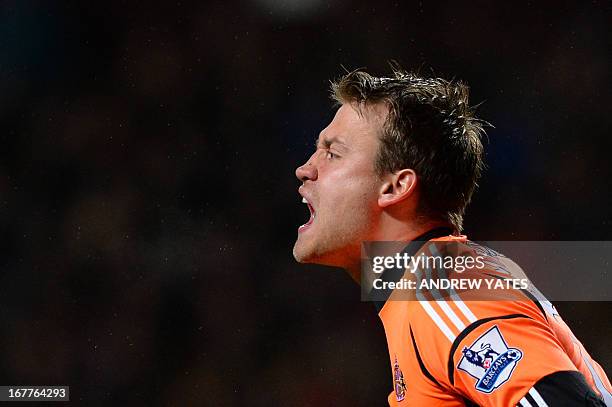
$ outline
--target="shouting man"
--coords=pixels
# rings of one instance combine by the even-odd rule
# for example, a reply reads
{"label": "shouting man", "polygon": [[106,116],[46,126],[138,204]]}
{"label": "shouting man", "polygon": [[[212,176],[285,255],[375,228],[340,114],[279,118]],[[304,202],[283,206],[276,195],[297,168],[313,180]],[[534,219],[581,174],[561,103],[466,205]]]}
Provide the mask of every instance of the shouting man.
{"label": "shouting man", "polygon": [[[509,259],[492,251],[482,250],[461,234],[463,216],[483,169],[483,121],[476,118],[468,103],[468,88],[464,84],[437,78],[426,78],[397,70],[389,77],[374,77],[363,71],[352,71],[332,85],[332,93],[339,107],[332,121],[320,134],[315,152],[295,173],[301,184],[299,191],[310,211],[310,220],[299,228],[293,253],[298,262],[342,267],[357,281],[361,281],[362,242],[391,241],[411,242],[403,252],[414,256],[420,252],[439,254],[443,247],[425,248],[424,242],[459,244],[463,252],[484,253],[483,269],[477,272],[499,278],[521,274],[520,268]],[[394,301],[392,297],[382,302],[379,311],[387,337],[394,391],[388,397],[390,406],[557,406],[612,405],[611,386],[603,370],[589,355],[548,301],[534,297],[519,286],[516,295],[497,300],[477,298],[451,293],[445,298],[426,296]]]}

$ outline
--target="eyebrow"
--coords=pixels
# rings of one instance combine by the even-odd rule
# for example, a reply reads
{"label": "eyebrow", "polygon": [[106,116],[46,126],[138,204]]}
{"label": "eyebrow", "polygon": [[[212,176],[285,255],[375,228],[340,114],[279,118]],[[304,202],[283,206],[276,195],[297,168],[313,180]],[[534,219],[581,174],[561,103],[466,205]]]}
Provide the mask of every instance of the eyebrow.
{"label": "eyebrow", "polygon": [[325,138],[322,141],[320,135],[319,137],[316,141],[316,143],[317,147],[322,146],[326,148],[328,148],[333,144],[337,144],[341,147],[345,148],[349,148],[348,147],[342,140],[337,137],[333,137]]}

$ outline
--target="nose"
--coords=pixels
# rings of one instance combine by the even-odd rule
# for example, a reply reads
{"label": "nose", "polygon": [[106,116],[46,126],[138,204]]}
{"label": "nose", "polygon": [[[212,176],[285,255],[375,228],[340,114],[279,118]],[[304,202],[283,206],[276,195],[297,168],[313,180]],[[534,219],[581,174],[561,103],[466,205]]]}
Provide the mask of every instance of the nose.
{"label": "nose", "polygon": [[313,154],[306,163],[301,166],[297,168],[295,173],[297,178],[304,183],[307,179],[313,181],[317,179],[318,173],[316,166],[313,161],[314,161],[315,154]]}

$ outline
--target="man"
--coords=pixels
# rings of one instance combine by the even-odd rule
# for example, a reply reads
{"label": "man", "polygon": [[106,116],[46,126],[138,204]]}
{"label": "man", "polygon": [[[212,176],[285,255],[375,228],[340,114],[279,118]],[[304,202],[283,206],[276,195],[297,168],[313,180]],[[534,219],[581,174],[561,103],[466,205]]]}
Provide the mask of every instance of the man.
{"label": "man", "polygon": [[[484,122],[476,118],[468,104],[468,89],[464,84],[436,78],[426,78],[396,70],[391,77],[374,77],[362,71],[350,72],[332,86],[332,94],[340,106],[333,120],[320,134],[316,150],[306,163],[295,171],[302,184],[298,190],[310,211],[310,220],[299,228],[293,253],[297,261],[342,267],[359,283],[362,258],[362,242],[389,241],[411,242],[403,252],[412,255],[445,251],[444,245],[456,244],[471,256],[483,249],[459,234],[465,209],[471,198],[483,168],[481,136]],[[551,304],[517,288],[509,297],[488,301],[455,293],[444,299],[420,296],[409,301],[388,299],[379,311],[387,335],[394,391],[387,397],[391,406],[453,406],[472,405],[501,406],[612,405],[611,387],[603,369],[594,361],[560,318]],[[477,272],[501,279],[506,275],[521,275],[520,268],[510,260],[494,252],[484,250],[485,269]]]}

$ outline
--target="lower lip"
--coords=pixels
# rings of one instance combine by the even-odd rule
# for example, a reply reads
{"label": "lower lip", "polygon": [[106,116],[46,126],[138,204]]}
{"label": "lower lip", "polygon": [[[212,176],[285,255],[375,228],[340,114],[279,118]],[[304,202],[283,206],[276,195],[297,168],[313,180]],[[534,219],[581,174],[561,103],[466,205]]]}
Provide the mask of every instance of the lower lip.
{"label": "lower lip", "polygon": [[310,228],[314,220],[314,216],[311,215],[310,219],[309,220],[306,224],[301,225],[298,229],[298,233],[304,232],[306,230]]}

